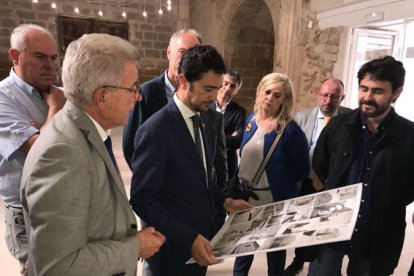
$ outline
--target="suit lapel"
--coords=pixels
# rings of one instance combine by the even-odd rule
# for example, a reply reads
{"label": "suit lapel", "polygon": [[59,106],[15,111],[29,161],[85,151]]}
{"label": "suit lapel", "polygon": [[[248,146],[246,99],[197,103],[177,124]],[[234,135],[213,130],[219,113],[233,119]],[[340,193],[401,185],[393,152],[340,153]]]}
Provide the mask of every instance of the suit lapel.
{"label": "suit lapel", "polygon": [[[174,101],[172,100],[167,105],[169,115],[170,113],[171,122],[172,126],[182,145],[186,152],[192,160],[195,165],[199,171],[203,176],[203,180],[205,183],[205,187],[207,187],[206,178],[206,172],[204,168],[203,162],[200,157],[197,149],[193,139],[189,130],[183,118]],[[203,142],[205,147],[205,151],[207,151],[206,144],[206,137],[203,133]],[[200,127],[204,129],[204,126]],[[204,125],[204,123],[201,124]]]}
{"label": "suit lapel", "polygon": [[114,164],[95,126],[88,116],[82,111],[71,103],[67,102],[67,106],[66,111],[68,115],[76,124],[81,130],[84,133],[85,137],[88,141],[100,155],[106,166],[108,171],[112,178],[115,185],[118,189],[124,196],[126,200],[128,200],[119,171],[118,167]]}
{"label": "suit lapel", "polygon": [[166,105],[168,101],[166,94],[165,79],[165,72],[164,72],[158,77],[157,82],[159,87],[160,88],[156,90],[158,99],[160,99],[156,102],[160,103],[159,109]]}
{"label": "suit lapel", "polygon": [[[213,133],[212,128],[216,126],[211,125],[212,122],[209,120],[207,114],[203,113],[201,113],[201,130],[203,141],[205,154],[207,171],[209,172],[211,171],[212,157],[212,151],[215,150],[215,145],[210,144],[213,140],[208,137],[211,137],[207,134],[212,133]],[[216,133],[214,139],[218,138],[217,137],[217,134]]]}
{"label": "suit lapel", "polygon": [[312,109],[308,117],[307,125],[306,123],[304,131],[309,143],[311,142],[315,125],[315,124],[317,117],[318,109],[317,107]]}

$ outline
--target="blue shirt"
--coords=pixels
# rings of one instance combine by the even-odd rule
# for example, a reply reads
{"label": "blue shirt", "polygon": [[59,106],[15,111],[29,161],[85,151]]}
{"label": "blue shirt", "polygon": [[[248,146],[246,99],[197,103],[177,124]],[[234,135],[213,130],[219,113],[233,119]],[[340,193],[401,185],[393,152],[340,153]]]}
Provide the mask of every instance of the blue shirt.
{"label": "blue shirt", "polygon": [[35,88],[25,82],[17,76],[12,68],[9,76],[0,82],[0,195],[6,205],[21,206],[20,199],[20,188],[21,176],[24,163],[26,157],[26,153],[19,149],[23,143],[40,131],[31,125],[31,119],[41,125],[45,122],[48,112],[48,106],[46,102]]}

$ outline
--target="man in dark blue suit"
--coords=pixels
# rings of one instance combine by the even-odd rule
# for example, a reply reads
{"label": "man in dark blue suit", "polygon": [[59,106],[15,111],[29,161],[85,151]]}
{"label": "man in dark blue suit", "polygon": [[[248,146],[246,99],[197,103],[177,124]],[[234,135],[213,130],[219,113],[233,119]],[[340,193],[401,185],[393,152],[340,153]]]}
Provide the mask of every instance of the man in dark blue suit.
{"label": "man in dark blue suit", "polygon": [[134,139],[137,129],[141,125],[152,115],[167,104],[173,97],[174,92],[178,87],[177,71],[178,65],[184,52],[189,48],[193,46],[201,43],[201,36],[196,30],[190,29],[181,29],[173,34],[170,39],[169,45],[167,49],[167,55],[169,63],[168,70],[164,71],[160,76],[146,82],[141,85],[142,100],[137,102],[136,103],[133,110],[130,115],[127,125],[124,127],[123,144],[123,151],[127,164],[131,167],[132,156],[134,148]]}
{"label": "man in dark blue suit", "polygon": [[[189,49],[183,56],[178,69],[179,88],[171,101],[157,113],[152,116],[138,129],[132,163],[133,172],[130,203],[135,212],[149,225],[156,226],[167,238],[166,243],[157,254],[147,260],[151,275],[156,276],[170,275],[189,276],[205,275],[207,270],[206,266],[219,263],[214,256],[209,243],[214,231],[214,210],[222,205],[229,213],[253,206],[246,202],[224,197],[223,191],[211,180],[212,157],[211,138],[209,134],[211,123],[202,112],[207,111],[211,102],[216,98],[217,90],[221,87],[225,68],[222,58],[213,47],[197,45]],[[191,256],[199,264],[184,265]]]}
{"label": "man in dark blue suit", "polygon": [[238,92],[242,84],[242,80],[238,71],[231,69],[229,69],[224,76],[223,84],[218,93],[216,101],[210,105],[213,109],[223,114],[224,118],[224,130],[226,141],[228,172],[228,177],[229,179],[235,175],[238,167],[238,160],[237,151],[240,147],[243,135],[244,126],[246,119],[246,110],[231,99],[238,93]]}

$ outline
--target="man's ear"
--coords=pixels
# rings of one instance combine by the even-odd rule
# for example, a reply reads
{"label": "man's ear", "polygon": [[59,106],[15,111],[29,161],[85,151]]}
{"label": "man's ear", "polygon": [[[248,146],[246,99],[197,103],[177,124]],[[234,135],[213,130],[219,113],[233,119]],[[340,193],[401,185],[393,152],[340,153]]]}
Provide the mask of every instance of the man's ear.
{"label": "man's ear", "polygon": [[171,52],[171,48],[169,45],[167,48],[167,58],[169,61]]}
{"label": "man's ear", "polygon": [[17,49],[11,48],[8,50],[8,54],[13,64],[14,65],[18,65],[18,60],[20,52]]}
{"label": "man's ear", "polygon": [[392,103],[395,103],[397,99],[398,99],[401,94],[403,90],[403,86],[400,87],[398,87],[394,92],[393,90]]}
{"label": "man's ear", "polygon": [[188,87],[189,83],[183,74],[178,74],[179,87],[185,90],[187,90],[187,85]]}
{"label": "man's ear", "polygon": [[105,88],[102,87],[95,90],[92,95],[92,99],[96,106],[100,107],[101,106],[106,103],[106,88]]}

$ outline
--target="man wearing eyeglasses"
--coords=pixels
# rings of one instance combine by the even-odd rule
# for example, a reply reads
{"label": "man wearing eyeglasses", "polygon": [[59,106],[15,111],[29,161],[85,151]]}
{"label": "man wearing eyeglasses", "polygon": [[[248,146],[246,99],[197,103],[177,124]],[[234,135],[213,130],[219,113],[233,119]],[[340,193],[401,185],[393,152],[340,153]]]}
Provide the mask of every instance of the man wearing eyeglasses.
{"label": "man wearing eyeglasses", "polygon": [[29,243],[29,275],[123,275],[136,276],[137,262],[139,258],[147,258],[157,252],[164,242],[166,238],[152,227],[137,232],[137,223],[125,192],[119,169],[113,154],[108,130],[126,124],[129,114],[139,97],[138,78],[138,51],[132,44],[118,37],[105,34],[88,34],[70,43],[65,54],[62,70],[62,78],[65,89],[64,93],[67,100],[61,111],[54,116],[30,150],[23,168],[21,190],[24,215],[27,224]]}
{"label": "man wearing eyeglasses", "polygon": [[[311,161],[312,159],[314,149],[319,136],[323,128],[329,121],[331,117],[351,111],[351,109],[340,106],[341,103],[344,98],[344,87],[341,80],[334,78],[330,78],[323,81],[317,94],[317,100],[318,106],[296,113],[296,121],[305,133],[309,144],[309,156]],[[297,248],[295,251],[295,257],[291,265],[287,267],[284,273],[285,276],[296,275],[303,269],[303,265],[305,261],[312,261],[312,252],[317,248],[311,247],[307,247],[303,248]],[[312,170],[310,176],[303,181],[300,190],[300,195],[307,195],[318,191],[323,188],[321,182],[317,179]]]}

